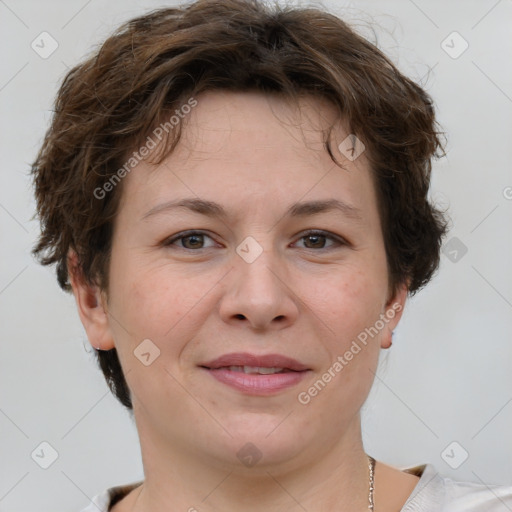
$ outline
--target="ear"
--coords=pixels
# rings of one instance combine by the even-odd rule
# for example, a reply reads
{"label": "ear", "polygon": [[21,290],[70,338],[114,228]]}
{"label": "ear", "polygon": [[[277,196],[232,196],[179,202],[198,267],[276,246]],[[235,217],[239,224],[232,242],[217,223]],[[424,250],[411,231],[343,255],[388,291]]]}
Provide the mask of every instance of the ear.
{"label": "ear", "polygon": [[83,277],[78,264],[78,257],[75,251],[70,249],[68,253],[67,263],[70,282],[72,287],[81,321],[86,331],[90,343],[96,350],[109,350],[115,347],[113,337],[110,330],[106,297],[98,286],[88,284]]}
{"label": "ear", "polygon": [[387,349],[391,347],[392,341],[392,334],[399,322],[405,307],[405,303],[407,298],[408,288],[407,282],[399,287],[394,295],[388,299],[383,312],[384,314],[384,319],[386,323],[381,336],[381,348]]}

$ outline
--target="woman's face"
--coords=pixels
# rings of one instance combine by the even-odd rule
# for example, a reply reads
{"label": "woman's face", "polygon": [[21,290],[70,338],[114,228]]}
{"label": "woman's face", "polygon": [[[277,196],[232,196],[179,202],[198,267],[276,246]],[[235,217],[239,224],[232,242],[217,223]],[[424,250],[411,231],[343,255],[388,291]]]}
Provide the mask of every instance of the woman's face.
{"label": "woman's face", "polygon": [[175,151],[158,168],[142,162],[124,178],[121,204],[114,228],[107,316],[103,320],[84,320],[92,344],[106,350],[116,346],[131,393],[143,452],[145,443],[163,458],[195,455],[218,466],[281,464],[285,465],[314,460],[359,435],[359,412],[372,383],[380,346],[388,343],[405,300],[405,291],[390,299],[385,251],[377,207],[377,198],[364,152],[354,160],[344,141],[349,134],[340,127],[334,132],[332,147],[343,168],[336,166],[323,147],[321,132],[333,121],[331,105],[316,98],[303,99],[300,111],[276,97],[253,93],[212,92],[196,97],[198,103],[186,117],[183,136]]}

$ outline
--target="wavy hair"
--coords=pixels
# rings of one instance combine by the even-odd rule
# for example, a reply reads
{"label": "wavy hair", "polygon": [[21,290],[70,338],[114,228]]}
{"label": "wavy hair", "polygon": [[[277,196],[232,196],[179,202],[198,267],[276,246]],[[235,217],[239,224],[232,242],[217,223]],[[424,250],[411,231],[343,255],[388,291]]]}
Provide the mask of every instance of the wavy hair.
{"label": "wavy hair", "polygon": [[[377,47],[358,34],[337,16],[319,9],[272,5],[256,0],[199,0],[181,7],[160,9],[126,22],[102,44],[96,52],[67,73],[56,97],[53,119],[31,169],[42,232],[32,252],[42,265],[56,264],[57,281],[64,291],[71,291],[67,257],[71,248],[77,253],[81,277],[108,292],[108,273],[114,220],[122,192],[122,182],[100,198],[94,193],[117,173],[127,157],[168,113],[207,90],[260,91],[294,99],[306,94],[327,99],[365,145],[376,188],[392,292],[405,282],[412,295],[429,281],[439,266],[441,242],[448,228],[445,215],[428,200],[432,158],[443,154],[442,133],[438,131],[432,99],[424,89],[402,74]],[[97,361],[112,392],[125,407],[132,409],[131,396],[115,349],[96,352]],[[181,124],[169,132],[160,161],[179,143]],[[324,147],[335,162],[327,136]]]}

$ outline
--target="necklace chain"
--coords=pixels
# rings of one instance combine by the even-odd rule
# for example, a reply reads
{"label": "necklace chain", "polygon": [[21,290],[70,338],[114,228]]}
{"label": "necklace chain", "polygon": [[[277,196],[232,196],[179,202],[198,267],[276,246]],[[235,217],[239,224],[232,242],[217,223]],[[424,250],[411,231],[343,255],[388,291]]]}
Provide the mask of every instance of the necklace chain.
{"label": "necklace chain", "polygon": [[369,469],[369,497],[368,495],[369,503],[368,508],[370,512],[374,512],[374,482],[375,462],[376,462],[374,458],[368,455]]}
{"label": "necklace chain", "polygon": [[[374,512],[374,480],[375,464],[376,462],[374,458],[368,455],[369,479],[369,490],[368,501],[369,499],[368,509],[370,512]],[[139,495],[142,489],[142,485],[140,487]]]}

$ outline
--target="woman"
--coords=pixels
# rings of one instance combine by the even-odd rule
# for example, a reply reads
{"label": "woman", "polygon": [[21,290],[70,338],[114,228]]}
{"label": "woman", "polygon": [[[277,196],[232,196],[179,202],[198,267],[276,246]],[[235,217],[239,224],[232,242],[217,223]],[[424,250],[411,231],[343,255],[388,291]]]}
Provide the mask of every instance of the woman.
{"label": "woman", "polygon": [[382,53],[333,15],[315,9],[269,8],[254,0],[203,1],[178,9],[164,9],[130,21],[105,42],[97,54],[69,72],[58,94],[54,119],[32,170],[43,233],[34,251],[45,265],[56,263],[59,285],[75,295],[79,314],[109,386],[120,402],[133,412],[140,439],[145,481],[110,489],[96,497],[86,511],[271,511],[443,510],[496,511],[512,506],[512,488],[455,483],[442,477],[429,464],[402,471],[375,460],[365,452],[361,437],[360,410],[372,385],[380,349],[389,348],[407,298],[425,285],[436,271],[447,220],[427,199],[432,158],[443,150],[430,96],[396,69]]}

